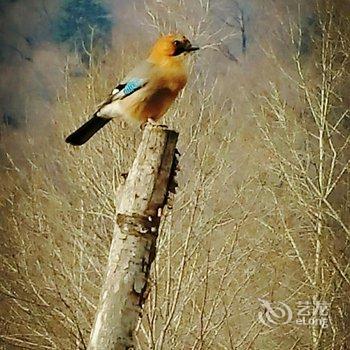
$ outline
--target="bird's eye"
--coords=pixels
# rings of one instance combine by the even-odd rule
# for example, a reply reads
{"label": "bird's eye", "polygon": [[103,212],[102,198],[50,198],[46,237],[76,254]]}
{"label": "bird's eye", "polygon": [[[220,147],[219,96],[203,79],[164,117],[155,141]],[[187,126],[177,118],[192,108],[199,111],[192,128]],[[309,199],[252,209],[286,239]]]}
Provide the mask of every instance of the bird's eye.
{"label": "bird's eye", "polygon": [[180,45],[181,42],[178,40],[174,40],[174,42],[173,42],[176,47]]}

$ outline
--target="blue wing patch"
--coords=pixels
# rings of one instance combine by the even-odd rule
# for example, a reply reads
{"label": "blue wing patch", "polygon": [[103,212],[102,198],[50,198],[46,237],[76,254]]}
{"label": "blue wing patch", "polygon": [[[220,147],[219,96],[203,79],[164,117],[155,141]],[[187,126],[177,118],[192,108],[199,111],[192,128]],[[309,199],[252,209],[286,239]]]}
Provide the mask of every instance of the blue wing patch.
{"label": "blue wing patch", "polygon": [[144,80],[140,79],[133,79],[128,82],[127,83],[122,91],[123,91],[125,95],[129,95],[131,94],[140,88],[144,85]]}
{"label": "blue wing patch", "polygon": [[112,95],[114,99],[122,99],[130,95],[146,85],[147,81],[144,79],[137,78],[133,78],[128,81],[128,82],[123,84],[119,84],[112,92]]}
{"label": "blue wing patch", "polygon": [[134,78],[130,78],[126,83],[126,79],[121,83],[117,85],[116,86],[106,100],[101,103],[97,112],[95,113],[99,113],[99,112],[102,108],[115,101],[123,99],[137,91],[143,87],[148,83],[148,79]]}

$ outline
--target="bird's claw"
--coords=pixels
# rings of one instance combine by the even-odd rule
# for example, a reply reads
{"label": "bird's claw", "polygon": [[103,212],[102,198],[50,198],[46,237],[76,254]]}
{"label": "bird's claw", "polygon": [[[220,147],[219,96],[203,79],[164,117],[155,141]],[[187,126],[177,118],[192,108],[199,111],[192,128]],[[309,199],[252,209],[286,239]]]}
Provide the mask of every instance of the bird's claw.
{"label": "bird's claw", "polygon": [[143,130],[144,130],[146,126],[148,123],[154,126],[158,125],[154,119],[150,118],[148,118],[146,122],[145,120],[140,126],[140,129]]}
{"label": "bird's claw", "polygon": [[152,118],[148,118],[147,121],[143,122],[140,126],[140,129],[143,130],[144,130],[147,124],[149,124],[153,126],[161,128],[167,128],[165,129],[169,128],[165,125],[159,124],[153,119]]}

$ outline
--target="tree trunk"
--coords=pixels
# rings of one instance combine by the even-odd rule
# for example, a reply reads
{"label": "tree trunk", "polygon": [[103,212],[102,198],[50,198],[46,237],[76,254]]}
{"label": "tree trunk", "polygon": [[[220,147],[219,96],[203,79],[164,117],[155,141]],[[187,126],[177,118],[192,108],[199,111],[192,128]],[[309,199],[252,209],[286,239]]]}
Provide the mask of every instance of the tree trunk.
{"label": "tree trunk", "polygon": [[156,242],[160,218],[160,213],[166,202],[174,171],[176,146],[178,134],[161,126],[147,124],[132,167],[124,185],[119,192],[120,194],[117,221],[110,251],[106,276],[102,290],[88,349],[93,350],[121,350],[134,348],[134,332],[146,297],[149,272],[156,253]]}

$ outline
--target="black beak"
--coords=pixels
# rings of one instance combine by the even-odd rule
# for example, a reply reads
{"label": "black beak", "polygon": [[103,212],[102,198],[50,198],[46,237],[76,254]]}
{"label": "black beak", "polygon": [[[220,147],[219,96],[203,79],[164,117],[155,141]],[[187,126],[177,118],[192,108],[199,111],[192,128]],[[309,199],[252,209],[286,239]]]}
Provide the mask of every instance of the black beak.
{"label": "black beak", "polygon": [[189,52],[196,51],[200,49],[198,46],[192,46],[188,48],[187,51]]}
{"label": "black beak", "polygon": [[185,51],[188,52],[196,51],[200,49],[198,46],[193,46],[189,43],[190,44],[185,47]]}
{"label": "black beak", "polygon": [[173,55],[176,56],[177,56],[183,53],[188,53],[194,51],[199,50],[199,47],[195,46],[192,46],[190,42],[188,41],[181,43],[177,43],[175,51]]}

